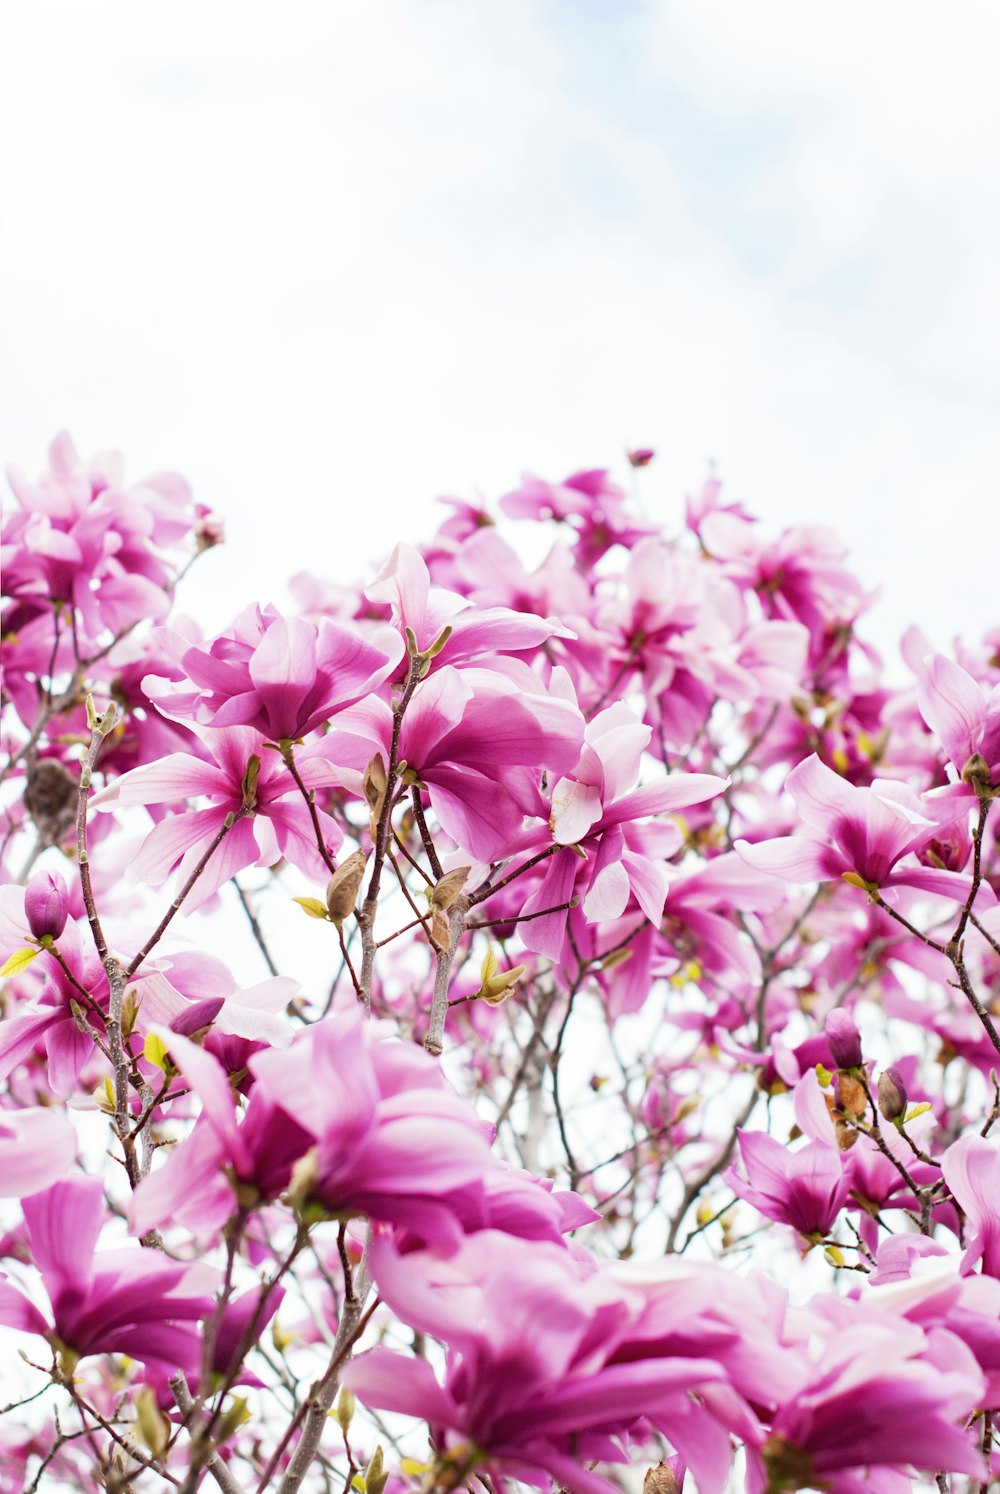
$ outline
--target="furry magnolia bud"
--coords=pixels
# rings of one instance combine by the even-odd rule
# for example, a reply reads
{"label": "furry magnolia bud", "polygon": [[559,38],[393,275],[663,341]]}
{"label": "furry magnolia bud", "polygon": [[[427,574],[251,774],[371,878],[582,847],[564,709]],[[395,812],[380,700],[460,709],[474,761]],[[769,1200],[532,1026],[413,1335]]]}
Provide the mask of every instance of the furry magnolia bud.
{"label": "furry magnolia bud", "polygon": [[683,1483],[683,1471],[677,1472],[672,1465],[680,1461],[673,1457],[669,1462],[662,1462],[648,1469],[644,1477],[643,1486],[643,1494],[681,1494]]}
{"label": "furry magnolia bud", "polygon": [[352,853],[333,874],[330,878],[326,889],[326,905],[331,919],[339,926],[353,912],[364,875],[366,864],[365,852],[359,849]]}
{"label": "furry magnolia bud", "polygon": [[878,1108],[883,1118],[888,1121],[893,1122],[905,1115],[907,1104],[907,1090],[897,1069],[889,1068],[882,1072],[878,1080],[877,1093]]}

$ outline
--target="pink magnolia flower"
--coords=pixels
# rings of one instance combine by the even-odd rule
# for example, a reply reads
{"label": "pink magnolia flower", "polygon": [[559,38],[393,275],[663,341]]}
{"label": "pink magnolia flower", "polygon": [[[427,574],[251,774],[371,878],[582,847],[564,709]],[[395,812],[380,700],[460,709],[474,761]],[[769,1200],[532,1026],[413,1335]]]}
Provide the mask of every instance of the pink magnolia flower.
{"label": "pink magnolia flower", "polygon": [[848,1197],[849,1181],[836,1147],[814,1140],[794,1152],[766,1133],[741,1131],[736,1133],[746,1177],[731,1167],[723,1178],[736,1194],[749,1202],[766,1217],[791,1226],[805,1239],[820,1239],[827,1236]]}
{"label": "pink magnolia flower", "polygon": [[1000,684],[988,693],[963,667],[940,655],[935,655],[924,661],[918,676],[917,698],[924,720],[940,741],[955,772],[960,778],[968,762],[977,755],[985,762],[989,785],[1000,785]]}
{"label": "pink magnolia flower", "polygon": [[126,490],[122,460],[116,453],[102,453],[88,465],[82,463],[65,432],[50,447],[51,470],[33,485],[14,469],[8,475],[22,512],[11,515],[4,523],[2,551],[5,593],[15,596],[70,603],[76,608],[85,640],[96,640],[105,629],[117,634],[144,618],[161,618],[170,606],[169,588],[174,569],[163,550],[191,534],[194,520],[189,487],[177,474],[157,474]]}
{"label": "pink magnolia flower", "polygon": [[624,1462],[621,1439],[632,1429],[650,1422],[674,1443],[706,1494],[721,1494],[731,1460],[730,1426],[746,1431],[753,1421],[743,1400],[731,1389],[723,1366],[697,1344],[697,1326],[675,1351],[643,1338],[644,1293],[606,1272],[580,1267],[566,1250],[538,1241],[529,1246],[508,1236],[487,1233],[474,1236],[448,1259],[428,1252],[399,1255],[386,1235],[375,1237],[369,1258],[381,1296],[408,1325],[443,1340],[449,1347],[444,1383],[439,1383],[429,1362],[376,1348],[360,1356],[345,1370],[345,1382],[371,1406],[425,1418],[440,1453],[464,1457],[501,1480],[511,1477],[545,1489],[553,1480],[580,1494],[608,1494],[610,1484],[585,1466],[595,1461]]}
{"label": "pink magnolia flower", "polygon": [[150,674],[143,679],[143,689],[165,716],[218,728],[246,725],[270,742],[293,741],[306,736],[336,713],[375,690],[395,670],[402,653],[402,642],[392,630],[382,628],[370,641],[357,625],[341,625],[323,617],[317,626],[301,618],[285,619],[274,607],[248,607],[229,632],[179,651],[177,682]]}
{"label": "pink magnolia flower", "polygon": [[199,1358],[198,1322],[212,1309],[209,1285],[216,1277],[208,1268],[171,1261],[161,1253],[136,1246],[94,1253],[105,1218],[103,1187],[99,1180],[74,1176],[23,1202],[33,1260],[40,1271],[52,1308],[48,1318],[18,1288],[0,1281],[0,1323],[42,1336],[74,1357],[111,1352],[122,1353],[168,1373],[196,1368]]}
{"label": "pink magnolia flower", "polygon": [[[197,1229],[214,1229],[233,1211],[235,1200],[226,1173],[264,1199],[277,1197],[295,1179],[296,1192],[340,1216],[363,1215],[402,1227],[419,1239],[453,1245],[467,1227],[480,1228],[489,1218],[483,1176],[494,1166],[486,1133],[471,1107],[449,1087],[433,1058],[412,1045],[375,1041],[360,1012],[315,1024],[287,1049],[259,1051],[247,1061],[254,1081],[242,1121],[238,1121],[227,1074],[214,1057],[175,1032],[159,1033],[204,1108],[194,1131],[162,1169],[153,1172],[133,1196],[132,1227],[140,1232],[173,1217]],[[560,1205],[554,1199],[551,1213],[558,1218]]]}
{"label": "pink magnolia flower", "polygon": [[77,1144],[76,1133],[65,1115],[53,1108],[0,1110],[0,1197],[23,1197],[46,1189],[67,1173],[76,1158]]}
{"label": "pink magnolia flower", "polygon": [[398,544],[364,594],[369,601],[389,606],[392,624],[403,638],[409,630],[419,650],[429,650],[448,629],[447,640],[438,657],[451,667],[488,655],[517,654],[536,649],[549,638],[575,636],[556,619],[500,606],[473,605],[467,597],[432,584],[426,561],[410,545]]}
{"label": "pink magnolia flower", "polygon": [[500,508],[508,517],[516,519],[552,519],[565,523],[577,533],[576,552],[581,568],[588,569],[615,543],[630,546],[650,532],[653,526],[635,521],[626,511],[627,494],[611,478],[604,468],[576,472],[557,485],[526,473],[519,488],[505,495],[499,501]]}
{"label": "pink magnolia flower", "polygon": [[[802,1379],[797,1390],[780,1404],[769,1431],[756,1448],[748,1449],[748,1490],[826,1488],[833,1494],[862,1494],[871,1489],[891,1491],[907,1487],[900,1478],[912,1468],[982,1474],[982,1461],[969,1436],[958,1423],[980,1404],[985,1382],[971,1352],[954,1334],[934,1328],[928,1333],[897,1315],[885,1315],[862,1304],[823,1297],[800,1315]],[[808,1337],[823,1348],[815,1358]]]}
{"label": "pink magnolia flower", "polygon": [[[80,991],[88,993],[96,1010],[106,1012],[109,996],[107,977],[87,926],[69,920],[58,938],[60,961],[43,949],[27,973],[43,983],[34,998],[15,1009],[14,1014],[0,1023],[0,1080],[7,1078],[17,1066],[29,1060],[39,1049],[46,1053],[48,1081],[55,1095],[65,1097],[74,1093],[85,1065],[96,1055],[93,1039],[77,1023],[74,1006],[89,1012]],[[2,898],[7,919],[0,919],[0,931],[9,933],[12,899]],[[21,896],[20,889],[2,889],[17,897]],[[89,1017],[99,1022],[97,1011],[90,1010]]]}
{"label": "pink magnolia flower", "polygon": [[[207,807],[182,811],[159,821],[126,870],[126,882],[160,885],[176,865],[181,888],[208,852],[212,854],[184,902],[185,911],[192,911],[247,865],[271,865],[283,856],[314,881],[322,881],[328,872],[316,845],[309,807],[277,752],[268,749],[262,734],[245,725],[221,729],[193,728],[211,756],[207,761],[181,752],[127,772],[92,797],[93,808],[106,811],[117,806],[179,804],[192,797],[209,799]],[[295,764],[307,789],[330,783],[332,776],[324,755],[322,741],[297,751]],[[335,854],[343,839],[341,829],[324,811],[316,809],[328,853]],[[212,845],[229,820],[232,825],[213,852]]]}
{"label": "pink magnolia flower", "polygon": [[[526,948],[556,959],[561,953],[567,920],[565,906],[573,896],[582,895],[582,912],[588,921],[601,922],[620,918],[633,898],[644,916],[656,926],[661,921],[668,888],[665,857],[679,850],[683,841],[676,826],[639,822],[708,800],[725,790],[728,781],[711,774],[673,774],[654,784],[622,791],[636,776],[640,751],[637,740],[650,729],[624,721],[623,706],[601,714],[612,722],[598,722],[598,732],[586,745],[579,772],[588,778],[557,782],[553,794],[552,832],[556,843],[567,845],[544,864],[544,878],[523,904],[522,913],[535,915],[518,930]],[[531,849],[543,838],[535,831],[526,837],[521,849]],[[599,742],[607,761],[601,759],[594,742]],[[573,844],[563,837],[578,836]]]}
{"label": "pink magnolia flower", "polygon": [[[543,769],[556,777],[568,771],[578,760],[584,723],[575,702],[547,692],[526,667],[511,659],[511,674],[443,666],[418,686],[402,721],[398,748],[411,781],[425,785],[438,822],[459,847],[484,862],[497,858],[520,833],[525,816],[544,811],[539,789]],[[388,761],[393,725],[391,710],[381,701],[372,697],[340,715],[322,745],[331,762],[344,778],[359,774],[377,751]]]}
{"label": "pink magnolia flower", "polygon": [[[868,789],[850,785],[813,755],[794,769],[785,783],[806,825],[819,834],[811,836],[786,836],[753,844],[738,839],[735,850],[752,867],[795,882],[847,880],[873,888],[908,887],[962,901],[972,885],[970,876],[941,868],[897,864],[937,834],[940,827],[964,812],[960,804],[918,796],[905,785],[892,780],[877,780]],[[988,901],[994,901],[988,889],[984,889]]]}
{"label": "pink magnolia flower", "polygon": [[700,519],[699,535],[706,550],[721,562],[726,573],[756,591],[768,617],[795,620],[808,628],[810,636],[810,665],[815,669],[842,660],[846,646],[843,640],[836,646],[836,634],[848,629],[871,604],[874,595],[864,593],[856,577],[843,564],[845,549],[832,530],[823,526],[804,526],[785,530],[775,541],[763,535],[754,523],[748,523],[737,511],[714,508]]}
{"label": "pink magnolia flower", "polygon": [[964,1262],[966,1270],[981,1260],[983,1273],[1000,1278],[1000,1153],[992,1141],[974,1135],[960,1137],[943,1153],[942,1168],[945,1180],[953,1196],[966,1215],[968,1241]]}

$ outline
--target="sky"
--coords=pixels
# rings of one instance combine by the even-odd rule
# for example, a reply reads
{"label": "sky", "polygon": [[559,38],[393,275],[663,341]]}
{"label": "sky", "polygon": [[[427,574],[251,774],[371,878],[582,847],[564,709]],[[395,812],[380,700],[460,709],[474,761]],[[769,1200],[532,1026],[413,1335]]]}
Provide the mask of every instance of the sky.
{"label": "sky", "polygon": [[626,445],[653,445],[659,456],[643,476],[648,510],[676,527],[684,498],[711,470],[770,527],[833,523],[866,584],[884,591],[869,628],[889,655],[907,623],[918,621],[937,647],[995,624],[1000,386],[1000,91],[995,88],[1000,12],[992,0],[841,0],[835,8],[787,0],[425,0],[174,1],[155,7],[128,0],[36,0],[6,10],[0,76],[3,132],[0,294],[2,458],[36,472],[55,431],[67,426],[81,450],[122,449],[131,475],[174,467],[227,519],[228,543],[191,574],[189,610],[215,628],[251,599],[283,600],[286,577],[303,569],[346,583],[368,574],[397,540],[426,537],[438,494],[500,496],[526,468],[556,479],[581,466],[620,465]]}

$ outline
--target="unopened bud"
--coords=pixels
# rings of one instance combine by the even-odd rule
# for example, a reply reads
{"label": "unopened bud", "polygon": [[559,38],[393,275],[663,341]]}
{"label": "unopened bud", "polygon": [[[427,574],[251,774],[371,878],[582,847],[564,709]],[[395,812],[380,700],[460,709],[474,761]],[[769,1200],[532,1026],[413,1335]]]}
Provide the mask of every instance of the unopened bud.
{"label": "unopened bud", "polygon": [[860,1035],[853,1019],[845,1010],[839,1008],[830,1012],[825,1021],[824,1030],[833,1061],[839,1069],[861,1068],[863,1062]]}
{"label": "unopened bud", "polygon": [[46,937],[58,940],[66,924],[69,908],[69,894],[63,878],[57,873],[42,870],[31,877],[25,890],[24,901],[25,916],[30,930],[35,939],[41,940]]}
{"label": "unopened bud", "polygon": [[242,782],[242,801],[244,808],[251,809],[256,805],[257,789],[261,765],[261,758],[254,753],[249,758]]}
{"label": "unopened bud", "polygon": [[[626,455],[630,465],[634,468],[641,468],[649,465],[655,456],[655,450],[650,448],[637,448],[628,451]],[[661,1494],[658,1490],[652,1494]],[[647,1474],[647,1482],[651,1475]],[[647,1489],[646,1494],[650,1494]]]}
{"label": "unopened bud", "polygon": [[877,1089],[878,1108],[883,1118],[888,1121],[893,1122],[905,1115],[907,1103],[907,1090],[897,1069],[888,1068],[879,1077]]}
{"label": "unopened bud", "polygon": [[343,1386],[340,1390],[336,1406],[336,1418],[346,1438],[355,1413],[356,1402],[353,1394],[347,1386]]}
{"label": "unopened bud", "polygon": [[219,1422],[216,1437],[219,1445],[223,1444],[237,1432],[240,1427],[250,1420],[251,1413],[247,1400],[239,1396],[232,1396]]}
{"label": "unopened bud", "polygon": [[383,1469],[383,1451],[380,1443],[376,1448],[368,1465],[364,1472],[364,1481],[366,1494],[381,1494],[388,1476]]}
{"label": "unopened bud", "polygon": [[964,783],[974,788],[978,793],[989,790],[991,785],[989,765],[981,754],[976,752],[969,757],[962,769],[961,778]]}
{"label": "unopened bud", "polygon": [[171,1422],[160,1410],[157,1404],[156,1394],[152,1386],[145,1385],[140,1388],[135,1398],[136,1419],[140,1436],[154,1458],[160,1459],[166,1450],[172,1430]]}
{"label": "unopened bud", "polygon": [[197,550],[202,551],[225,542],[224,521],[205,505],[199,504],[195,507],[196,520],[194,528]]}
{"label": "unopened bud", "polygon": [[360,849],[352,853],[333,874],[329,880],[326,890],[326,905],[331,918],[338,926],[342,926],[343,922],[354,910],[357,898],[364,876],[366,864],[366,854]]}

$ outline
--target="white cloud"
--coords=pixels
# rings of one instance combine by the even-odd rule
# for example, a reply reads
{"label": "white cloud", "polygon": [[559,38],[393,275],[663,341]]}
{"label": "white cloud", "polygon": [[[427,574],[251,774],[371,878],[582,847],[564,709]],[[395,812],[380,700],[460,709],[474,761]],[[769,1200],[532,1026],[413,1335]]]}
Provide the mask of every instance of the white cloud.
{"label": "white cloud", "polygon": [[503,490],[524,463],[556,475],[574,465],[614,460],[625,441],[657,443],[663,456],[649,473],[651,502],[671,514],[711,457],[769,523],[833,521],[849,540],[867,582],[885,581],[884,637],[918,615],[938,641],[993,620],[987,553],[997,553],[995,382],[1000,358],[992,149],[1000,124],[989,72],[1000,21],[992,6],[842,5],[832,14],[788,0],[612,7],[548,7],[526,0],[389,0],[377,6],[299,0],[295,7],[180,2],[159,11],[111,0],[97,9],[43,0],[7,17],[4,404],[9,455],[33,466],[56,425],[69,422],[82,446],[121,444],[134,470],[177,465],[230,517],[231,549],[203,563],[216,595],[198,596],[215,621],[303,566],[344,576],[385,551],[397,533],[419,536],[438,491]]}

